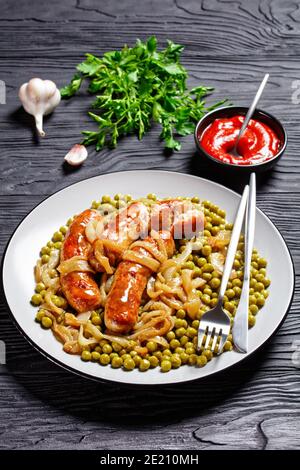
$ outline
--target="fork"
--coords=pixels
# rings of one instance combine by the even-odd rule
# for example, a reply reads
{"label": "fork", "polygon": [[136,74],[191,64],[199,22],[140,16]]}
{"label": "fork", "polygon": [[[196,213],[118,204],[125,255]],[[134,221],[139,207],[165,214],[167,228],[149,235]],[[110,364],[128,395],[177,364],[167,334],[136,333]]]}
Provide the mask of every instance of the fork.
{"label": "fork", "polygon": [[217,350],[217,355],[221,354],[222,350],[230,332],[231,322],[229,315],[222,309],[223,299],[231,272],[240,235],[243,223],[249,192],[249,186],[246,185],[243,192],[237,212],[235,221],[227,253],[217,304],[210,310],[202,315],[198,330],[198,334],[197,349],[200,350],[205,336],[206,338],[204,349],[209,349],[213,352],[215,351],[219,336],[220,340]]}

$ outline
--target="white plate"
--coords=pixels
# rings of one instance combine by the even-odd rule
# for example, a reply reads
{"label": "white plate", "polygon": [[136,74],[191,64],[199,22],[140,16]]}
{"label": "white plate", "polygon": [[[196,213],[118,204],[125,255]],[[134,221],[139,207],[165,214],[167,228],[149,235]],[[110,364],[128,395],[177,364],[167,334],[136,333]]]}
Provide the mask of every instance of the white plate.
{"label": "white plate", "polygon": [[53,233],[71,216],[90,206],[92,200],[100,198],[102,194],[129,193],[138,198],[154,191],[159,197],[178,196],[192,196],[197,195],[202,199],[208,199],[227,211],[227,220],[232,221],[239,201],[239,195],[226,188],[211,181],[180,173],[160,171],[130,171],[97,176],[72,185],[54,194],[41,203],[23,220],[14,233],[7,247],[3,263],[3,285],[8,305],[19,329],[32,345],[49,358],[67,369],[90,378],[134,384],[163,384],[190,381],[216,373],[238,363],[255,351],[268,340],[280,325],[288,311],[294,291],[294,273],[292,260],[282,236],[272,223],[261,211],[257,210],[255,246],[268,261],[268,275],[271,279],[270,294],[266,303],[257,316],[256,326],[249,331],[249,351],[247,355],[240,354],[234,351],[225,353],[209,362],[204,368],[184,366],[163,374],[156,368],[143,373],[137,370],[129,372],[90,362],[82,362],[79,356],[69,355],[63,352],[61,344],[54,338],[51,332],[43,330],[34,320],[36,309],[31,306],[29,302],[34,289],[33,267],[39,255],[40,248],[45,245]]}

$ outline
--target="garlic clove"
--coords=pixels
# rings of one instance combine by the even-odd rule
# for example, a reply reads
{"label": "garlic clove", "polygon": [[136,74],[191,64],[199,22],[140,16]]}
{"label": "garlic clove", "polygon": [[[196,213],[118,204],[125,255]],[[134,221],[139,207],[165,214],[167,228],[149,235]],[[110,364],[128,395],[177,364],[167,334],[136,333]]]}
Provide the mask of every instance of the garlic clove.
{"label": "garlic clove", "polygon": [[60,93],[54,82],[50,80],[43,80],[39,78],[32,78],[29,82],[22,85],[19,90],[19,97],[26,112],[34,116],[36,124],[36,127],[41,137],[45,137],[45,133],[43,129],[43,116],[51,113],[59,103],[61,99]]}
{"label": "garlic clove", "polygon": [[75,144],[71,149],[65,156],[64,159],[69,165],[74,166],[78,166],[82,164],[87,158],[88,154],[87,150],[85,146],[80,144]]}

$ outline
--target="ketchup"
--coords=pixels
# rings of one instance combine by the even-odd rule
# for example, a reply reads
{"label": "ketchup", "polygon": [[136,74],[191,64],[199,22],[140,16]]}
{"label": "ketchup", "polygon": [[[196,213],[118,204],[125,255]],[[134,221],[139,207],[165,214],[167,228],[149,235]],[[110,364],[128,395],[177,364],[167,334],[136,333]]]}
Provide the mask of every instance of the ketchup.
{"label": "ketchup", "polygon": [[281,141],[275,133],[269,126],[255,119],[251,119],[247,127],[239,141],[237,151],[243,158],[233,156],[231,152],[234,147],[240,129],[244,120],[244,116],[239,115],[228,118],[222,118],[214,120],[203,132],[199,140],[203,149],[214,158],[226,163],[233,163],[239,165],[248,165],[260,163],[270,159],[277,154],[281,146]]}

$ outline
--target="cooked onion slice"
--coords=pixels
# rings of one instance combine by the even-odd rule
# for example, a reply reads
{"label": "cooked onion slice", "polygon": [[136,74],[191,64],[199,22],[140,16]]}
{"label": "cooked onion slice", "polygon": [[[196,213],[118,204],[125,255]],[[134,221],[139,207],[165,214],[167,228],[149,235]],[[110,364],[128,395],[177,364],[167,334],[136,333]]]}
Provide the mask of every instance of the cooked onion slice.
{"label": "cooked onion slice", "polygon": [[69,273],[74,271],[85,272],[94,272],[94,271],[87,261],[87,259],[81,256],[75,256],[71,258],[60,263],[60,264],[57,268],[61,275],[65,275]]}

